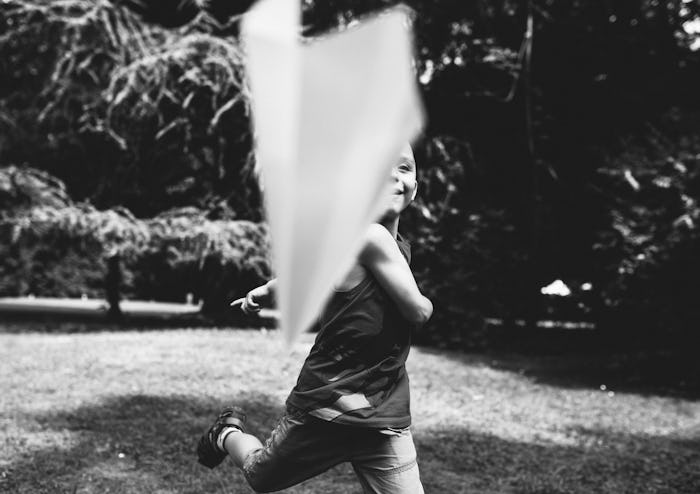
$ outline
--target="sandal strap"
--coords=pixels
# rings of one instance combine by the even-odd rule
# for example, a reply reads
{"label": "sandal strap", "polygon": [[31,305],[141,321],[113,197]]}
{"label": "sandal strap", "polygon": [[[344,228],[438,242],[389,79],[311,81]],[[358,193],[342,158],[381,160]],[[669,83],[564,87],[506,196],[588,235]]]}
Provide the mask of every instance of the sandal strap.
{"label": "sandal strap", "polygon": [[235,427],[238,428],[243,431],[245,430],[244,423],[243,421],[235,417],[230,416],[222,419],[221,422],[222,424]]}

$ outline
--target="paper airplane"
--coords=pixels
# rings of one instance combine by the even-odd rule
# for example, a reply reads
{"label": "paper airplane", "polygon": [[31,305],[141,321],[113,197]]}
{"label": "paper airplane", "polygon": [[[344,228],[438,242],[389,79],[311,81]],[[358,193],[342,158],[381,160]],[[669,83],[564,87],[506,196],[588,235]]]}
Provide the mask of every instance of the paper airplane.
{"label": "paper airplane", "polygon": [[422,128],[423,113],[412,67],[413,55],[412,39],[407,12],[400,7],[380,14],[344,31],[313,40],[303,40],[300,35],[301,6],[298,0],[262,0],[245,15],[242,31],[247,57],[247,73],[252,93],[253,120],[257,158],[262,170],[267,215],[271,230],[273,263],[278,280],[277,298],[281,316],[280,326],[288,343],[313,322],[332,292],[333,286],[351,266],[360,249],[366,228],[384,210],[390,171],[405,143],[413,139]]}

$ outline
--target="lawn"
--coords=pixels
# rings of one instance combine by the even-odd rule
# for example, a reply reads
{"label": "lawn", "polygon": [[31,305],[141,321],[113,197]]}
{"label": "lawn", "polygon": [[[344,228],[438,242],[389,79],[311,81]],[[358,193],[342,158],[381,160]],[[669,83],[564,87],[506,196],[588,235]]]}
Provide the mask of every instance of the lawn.
{"label": "lawn", "polygon": [[[169,329],[133,331],[31,332],[29,323],[0,326],[0,492],[17,493],[242,493],[251,492],[230,462],[212,472],[197,465],[193,452],[196,440],[223,404],[233,401],[248,410],[251,431],[265,436],[274,425],[311,341],[309,334],[291,349],[284,348],[277,333],[253,330]],[[558,378],[541,370],[552,362],[536,358],[470,355],[414,347],[408,365],[411,378],[414,431],[424,485],[427,493],[635,493],[700,493],[700,402],[696,395],[616,389],[606,378],[605,368],[590,369],[595,379]],[[301,493],[359,493],[350,466],[343,465],[286,492]]]}

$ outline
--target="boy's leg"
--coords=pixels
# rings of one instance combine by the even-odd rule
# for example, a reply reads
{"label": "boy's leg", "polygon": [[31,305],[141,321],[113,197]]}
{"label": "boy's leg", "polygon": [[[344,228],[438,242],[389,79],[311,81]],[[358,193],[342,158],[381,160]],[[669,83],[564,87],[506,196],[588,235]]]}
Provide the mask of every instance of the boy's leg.
{"label": "boy's leg", "polygon": [[399,435],[385,435],[377,432],[375,437],[367,447],[352,459],[352,465],[362,485],[365,494],[424,494],[419,474],[416,452],[411,433],[407,430]]}
{"label": "boy's leg", "polygon": [[256,437],[241,431],[242,432],[234,432],[226,436],[223,446],[226,451],[237,467],[242,469],[246,459],[250,454],[263,448],[263,444]]}
{"label": "boy's leg", "polygon": [[[258,492],[272,492],[288,488],[324,472],[342,462],[348,460],[348,444],[353,441],[352,430],[311,417],[301,420],[296,416],[284,415],[262,448],[251,451],[246,457],[241,468],[249,484]],[[234,441],[237,435],[232,434],[230,439]]]}
{"label": "boy's leg", "polygon": [[[244,412],[238,407],[229,406],[223,409],[212,426],[208,430],[199,440],[196,450],[199,463],[209,468],[214,468],[220,464],[227,456],[227,452],[224,448],[224,442],[228,435],[235,434],[244,434],[246,417]],[[247,453],[242,450],[241,455]]]}
{"label": "boy's leg", "polygon": [[[249,484],[256,492],[272,492],[286,488],[308,479],[348,459],[348,444],[353,441],[354,430],[312,418],[302,419],[296,414],[287,414],[282,417],[264,446],[255,437],[240,430],[228,433],[221,442],[223,447],[232,458],[237,466],[241,468]],[[217,437],[208,441],[216,443]]]}

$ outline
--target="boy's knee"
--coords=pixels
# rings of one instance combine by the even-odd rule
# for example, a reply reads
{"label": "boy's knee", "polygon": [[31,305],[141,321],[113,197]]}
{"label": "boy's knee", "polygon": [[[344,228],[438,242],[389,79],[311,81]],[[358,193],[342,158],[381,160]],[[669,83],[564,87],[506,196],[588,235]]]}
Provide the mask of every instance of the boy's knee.
{"label": "boy's knee", "polygon": [[242,466],[242,470],[246,480],[250,486],[255,492],[262,493],[273,492],[280,489],[274,482],[275,475],[270,475],[266,468],[261,468],[261,459],[259,456],[260,451],[256,451],[256,452],[247,456]]}

